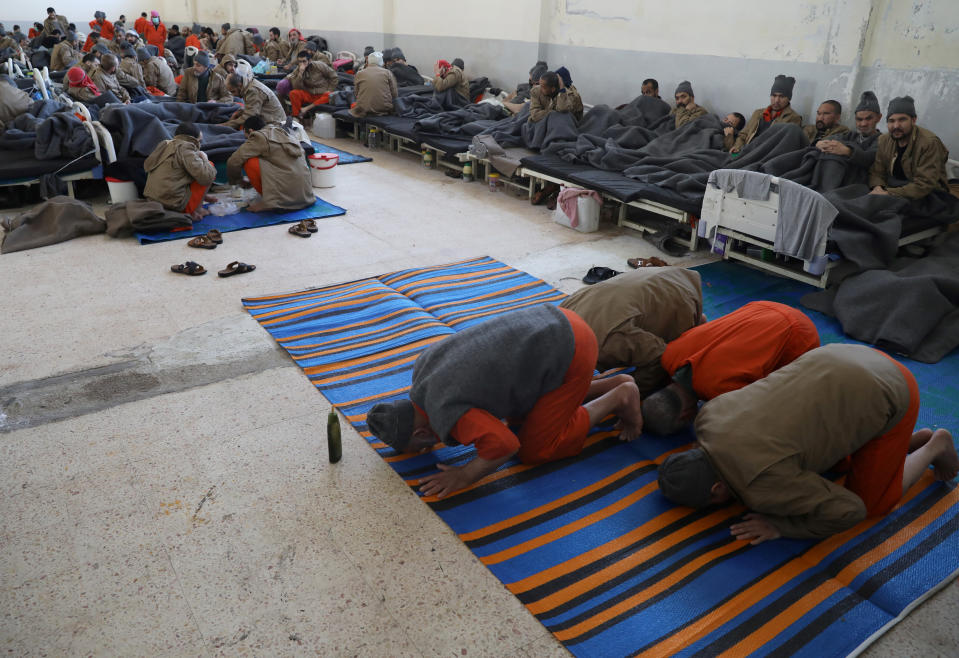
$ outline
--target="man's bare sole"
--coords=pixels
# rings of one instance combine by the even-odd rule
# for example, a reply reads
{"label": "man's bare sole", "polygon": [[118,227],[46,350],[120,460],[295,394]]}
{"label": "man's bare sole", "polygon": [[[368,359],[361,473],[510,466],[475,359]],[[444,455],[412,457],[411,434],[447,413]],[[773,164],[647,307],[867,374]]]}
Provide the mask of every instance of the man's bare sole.
{"label": "man's bare sole", "polygon": [[932,461],[932,465],[937,480],[947,481],[955,478],[959,471],[959,457],[951,433],[944,429],[939,429],[932,433],[928,443],[929,447],[934,450],[936,455]]}

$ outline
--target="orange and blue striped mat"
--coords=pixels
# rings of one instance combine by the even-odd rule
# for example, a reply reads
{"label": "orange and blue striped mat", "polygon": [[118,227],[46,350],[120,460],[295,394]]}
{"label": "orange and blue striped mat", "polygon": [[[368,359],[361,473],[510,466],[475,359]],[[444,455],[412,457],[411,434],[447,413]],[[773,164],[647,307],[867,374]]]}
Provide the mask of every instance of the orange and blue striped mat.
{"label": "orange and blue striped mat", "polygon": [[[753,547],[730,538],[728,526],[744,512],[739,506],[697,512],[672,506],[657,492],[656,467],[668,454],[689,444],[692,435],[667,440],[644,437],[630,444],[619,443],[609,423],[595,428],[580,457],[533,467],[511,463],[472,487],[445,499],[423,498],[478,557],[570,651],[579,656],[768,655],[845,656],[866,645],[959,571],[959,493],[928,477],[915,486],[893,513],[821,542],[783,539]],[[415,358],[426,346],[458,330],[526,305],[559,302],[564,296],[545,282],[486,257],[433,267],[414,269],[323,288],[242,300],[247,309],[289,353],[314,383],[412,488],[440,462],[459,465],[471,457],[474,449],[443,447],[428,455],[402,456],[369,436],[364,415],[374,403],[406,395]],[[754,299],[764,298],[796,305],[804,286],[723,262],[701,267],[706,314],[718,316]],[[907,363],[916,373],[925,400],[921,423],[956,427],[956,411],[947,401],[955,398],[958,354],[935,366]],[[812,313],[825,343],[844,339],[832,320]]]}

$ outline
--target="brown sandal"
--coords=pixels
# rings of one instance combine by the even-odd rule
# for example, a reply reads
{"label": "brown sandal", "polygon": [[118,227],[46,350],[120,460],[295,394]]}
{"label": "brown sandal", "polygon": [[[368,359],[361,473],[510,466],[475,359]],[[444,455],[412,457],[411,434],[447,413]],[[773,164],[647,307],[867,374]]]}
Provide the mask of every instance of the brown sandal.
{"label": "brown sandal", "polygon": [[315,233],[318,232],[318,228],[314,219],[304,219],[299,223],[311,233]]}
{"label": "brown sandal", "polygon": [[194,276],[201,275],[206,273],[206,269],[201,265],[193,261],[189,261],[185,263],[171,266],[171,272]]}
{"label": "brown sandal", "polygon": [[212,229],[207,232],[206,237],[216,244],[221,244],[223,241],[222,235],[220,231],[216,229]]}
{"label": "brown sandal", "polygon": [[214,249],[219,245],[207,235],[199,236],[192,239],[187,243],[189,247],[208,249]]}
{"label": "brown sandal", "polygon": [[313,234],[303,225],[303,222],[298,223],[289,227],[288,232],[294,235],[305,238],[310,238]]}
{"label": "brown sandal", "polygon": [[649,258],[633,258],[627,259],[627,264],[632,268],[659,267],[668,266],[668,263],[657,257],[651,257]]}

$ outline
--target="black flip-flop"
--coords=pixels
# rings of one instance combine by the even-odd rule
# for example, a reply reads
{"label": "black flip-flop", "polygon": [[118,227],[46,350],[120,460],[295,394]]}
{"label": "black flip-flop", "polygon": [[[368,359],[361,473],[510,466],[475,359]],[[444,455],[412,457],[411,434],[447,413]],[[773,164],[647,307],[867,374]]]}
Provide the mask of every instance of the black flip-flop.
{"label": "black flip-flop", "polygon": [[194,276],[201,275],[206,273],[206,269],[201,265],[193,261],[189,261],[185,263],[171,266],[171,272]]}
{"label": "black flip-flop", "polygon": [[218,276],[223,277],[227,277],[239,274],[250,272],[256,269],[255,265],[249,265],[245,263],[235,261],[228,264],[224,270],[218,271]]}
{"label": "black flip-flop", "polygon": [[592,285],[604,281],[622,273],[620,272],[606,267],[599,266],[590,268],[582,280],[585,284]]}

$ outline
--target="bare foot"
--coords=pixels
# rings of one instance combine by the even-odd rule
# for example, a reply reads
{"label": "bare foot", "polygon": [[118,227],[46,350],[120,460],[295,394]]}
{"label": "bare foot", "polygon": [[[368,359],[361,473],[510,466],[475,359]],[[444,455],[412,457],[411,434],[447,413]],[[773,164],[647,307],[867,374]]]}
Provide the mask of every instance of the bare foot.
{"label": "bare foot", "polygon": [[640,436],[642,432],[643,422],[641,407],[641,397],[635,383],[631,381],[619,385],[616,389],[622,397],[621,402],[616,411],[618,418],[617,429],[621,429],[620,439],[624,441],[631,441]]}
{"label": "bare foot", "polygon": [[207,216],[211,214],[209,210],[203,207],[200,207],[190,215],[194,221],[198,221]]}
{"label": "bare foot", "polygon": [[259,212],[271,209],[266,204],[261,201],[253,201],[247,206],[247,210],[253,212]]}
{"label": "bare foot", "polygon": [[944,429],[939,429],[934,432],[929,440],[929,444],[936,452],[936,456],[932,462],[935,474],[937,480],[947,481],[955,478],[959,471],[959,457],[951,433]]}
{"label": "bare foot", "polygon": [[923,428],[913,433],[910,439],[908,451],[910,453],[924,446],[933,435],[933,431],[929,428]]}
{"label": "bare foot", "polygon": [[218,197],[208,194],[204,196],[204,202],[210,203],[214,203],[218,201]]}

